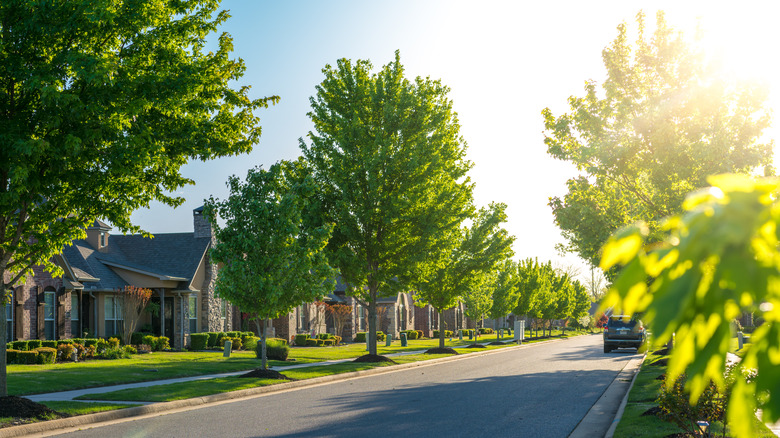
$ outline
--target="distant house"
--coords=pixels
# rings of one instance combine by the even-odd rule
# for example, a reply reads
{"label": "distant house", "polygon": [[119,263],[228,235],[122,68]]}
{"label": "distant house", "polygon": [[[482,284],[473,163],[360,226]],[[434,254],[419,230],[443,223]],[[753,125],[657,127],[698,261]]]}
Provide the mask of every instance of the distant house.
{"label": "distant house", "polygon": [[117,298],[124,287],[129,285],[151,289],[154,293],[152,301],[159,310],[158,315],[145,314],[139,324],[156,334],[169,337],[174,348],[182,348],[188,344],[190,332],[227,331],[232,329],[232,306],[214,295],[217,266],[211,262],[208,251],[215,242],[211,228],[201,207],[193,211],[194,231],[187,233],[159,233],[151,239],[138,235],[111,235],[109,226],[99,221],[94,222],[87,230],[87,239],[74,240],[53,261],[65,271],[62,277],[54,278],[37,266],[23,284],[13,288],[12,302],[7,305],[8,339],[65,339],[84,335],[106,337],[117,335],[121,332],[122,315],[117,306]]}

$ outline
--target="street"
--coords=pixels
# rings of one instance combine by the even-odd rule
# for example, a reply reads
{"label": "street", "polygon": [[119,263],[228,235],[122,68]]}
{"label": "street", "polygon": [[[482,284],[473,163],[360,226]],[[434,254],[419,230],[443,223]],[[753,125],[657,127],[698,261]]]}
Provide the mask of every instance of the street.
{"label": "street", "polygon": [[530,344],[523,347],[481,356],[294,390],[129,421],[125,420],[108,425],[61,435],[69,437],[313,437],[361,437],[468,436],[567,437],[630,359],[636,357],[633,351],[621,350],[608,354],[603,354],[601,336],[591,335],[540,344]]}

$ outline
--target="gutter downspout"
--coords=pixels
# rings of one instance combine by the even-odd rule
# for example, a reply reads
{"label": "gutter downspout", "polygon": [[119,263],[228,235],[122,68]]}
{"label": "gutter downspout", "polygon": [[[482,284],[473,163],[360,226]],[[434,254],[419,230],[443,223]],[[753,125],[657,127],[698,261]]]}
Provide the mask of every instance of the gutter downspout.
{"label": "gutter downspout", "polygon": [[159,289],[160,301],[161,305],[160,306],[160,316],[159,314],[161,326],[160,332],[161,330],[160,336],[165,336],[165,289]]}

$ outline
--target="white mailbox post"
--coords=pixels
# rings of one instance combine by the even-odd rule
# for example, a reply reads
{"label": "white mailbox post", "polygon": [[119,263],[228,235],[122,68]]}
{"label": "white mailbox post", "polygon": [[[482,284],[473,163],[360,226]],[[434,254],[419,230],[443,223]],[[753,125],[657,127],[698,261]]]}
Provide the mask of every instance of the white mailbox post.
{"label": "white mailbox post", "polygon": [[514,322],[514,339],[518,344],[522,343],[524,339],[525,325],[525,320],[519,320]]}

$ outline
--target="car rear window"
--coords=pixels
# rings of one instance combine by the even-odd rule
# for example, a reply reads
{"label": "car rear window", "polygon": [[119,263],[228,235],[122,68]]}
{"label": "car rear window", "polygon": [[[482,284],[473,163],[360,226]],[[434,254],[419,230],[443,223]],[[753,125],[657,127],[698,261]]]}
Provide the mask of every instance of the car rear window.
{"label": "car rear window", "polygon": [[630,317],[610,317],[608,324],[609,327],[620,328],[632,328],[637,324],[637,320]]}

